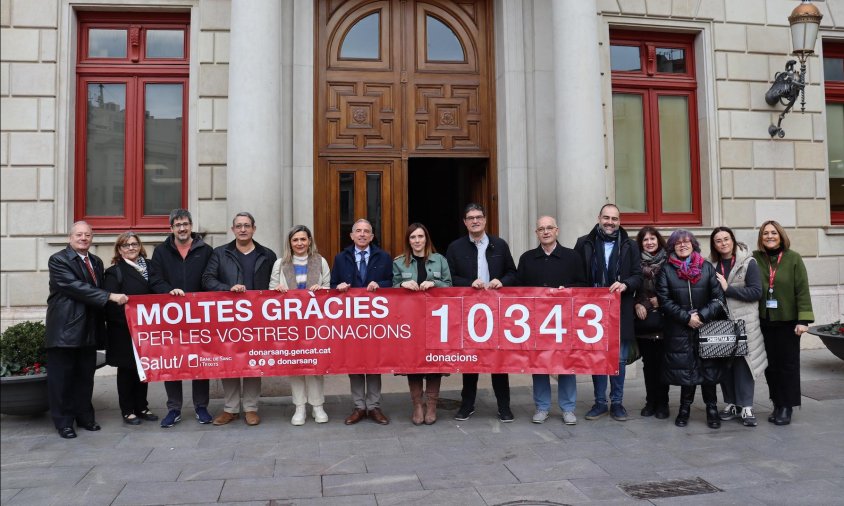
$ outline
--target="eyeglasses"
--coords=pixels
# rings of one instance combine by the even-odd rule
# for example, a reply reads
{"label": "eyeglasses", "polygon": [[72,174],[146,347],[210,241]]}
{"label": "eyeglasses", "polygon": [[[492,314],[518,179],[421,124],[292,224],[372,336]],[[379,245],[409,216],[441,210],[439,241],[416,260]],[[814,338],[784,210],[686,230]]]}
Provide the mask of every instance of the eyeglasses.
{"label": "eyeglasses", "polygon": [[485,215],[475,215],[471,216],[467,216],[465,217],[465,221],[470,221],[468,222],[475,221],[481,221],[485,219]]}
{"label": "eyeglasses", "polygon": [[120,245],[120,248],[125,249],[136,249],[140,248],[140,244],[138,243],[127,243]]}
{"label": "eyeglasses", "polygon": [[690,245],[692,244],[690,240],[680,240],[675,243],[675,245],[680,246],[685,246]]}
{"label": "eyeglasses", "polygon": [[552,232],[557,229],[557,227],[553,226],[547,226],[545,227],[538,227],[536,230],[537,234],[538,233]]}
{"label": "eyeglasses", "polygon": [[172,226],[173,229],[186,229],[191,227],[191,223],[189,222],[185,222],[181,223],[174,223]]}
{"label": "eyeglasses", "polygon": [[248,223],[240,223],[242,224],[237,224],[233,226],[234,229],[239,230],[244,229],[242,230],[247,230],[252,228],[252,225]]}

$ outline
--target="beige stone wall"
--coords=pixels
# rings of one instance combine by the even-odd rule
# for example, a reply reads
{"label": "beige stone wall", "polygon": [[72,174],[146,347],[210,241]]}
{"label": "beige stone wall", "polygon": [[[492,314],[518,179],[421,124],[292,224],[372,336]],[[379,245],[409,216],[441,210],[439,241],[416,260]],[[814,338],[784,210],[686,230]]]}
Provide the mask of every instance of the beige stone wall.
{"label": "beige stone wall", "polygon": [[[74,112],[72,101],[75,79],[74,69],[76,38],[75,9],[84,3],[71,0],[0,0],[0,311],[3,328],[18,320],[42,318],[48,290],[47,262],[50,255],[65,246],[68,226],[73,219],[72,169]],[[83,5],[133,4],[153,10],[176,9],[192,12],[189,125],[189,204],[198,230],[208,234],[209,241],[214,245],[225,241],[228,219],[225,215],[227,100],[230,0],[139,0],[135,2],[109,2],[94,0]],[[94,251],[107,262],[111,254],[115,234],[96,235]],[[153,234],[142,237],[149,249],[163,239],[164,235]]]}
{"label": "beige stone wall", "polygon": [[[844,309],[844,228],[829,226],[828,178],[821,62],[817,56],[809,59],[806,113],[792,112],[784,121],[785,139],[770,140],[767,126],[776,122],[782,106],[769,107],[763,98],[776,72],[783,70],[791,48],[787,16],[798,2],[791,0],[599,0],[598,4],[606,24],[612,26],[672,27],[676,29],[697,31],[708,42],[697,46],[710,52],[695,56],[714,62],[714,75],[699,76],[699,100],[711,92],[715,100],[699,116],[701,130],[715,129],[715,158],[708,160],[702,156],[701,171],[712,183],[709,189],[717,193],[718,209],[703,210],[705,226],[694,232],[707,244],[711,225],[723,224],[735,228],[739,238],[755,246],[758,225],[768,219],[776,219],[787,228],[793,247],[803,255],[809,272],[816,318],[820,322],[841,318]],[[816,4],[824,14],[821,37],[844,39],[844,0],[832,0]]]}

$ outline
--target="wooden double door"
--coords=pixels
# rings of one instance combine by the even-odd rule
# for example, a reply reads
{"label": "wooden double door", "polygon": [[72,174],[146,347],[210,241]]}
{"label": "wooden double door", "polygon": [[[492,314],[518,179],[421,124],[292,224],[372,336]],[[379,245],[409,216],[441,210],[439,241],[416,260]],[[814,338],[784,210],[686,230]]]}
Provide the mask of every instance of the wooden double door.
{"label": "wooden double door", "polygon": [[431,230],[438,246],[464,232],[460,227],[459,209],[470,201],[479,201],[487,207],[492,231],[496,226],[496,185],[494,165],[494,133],[492,25],[492,4],[482,0],[447,1],[433,0],[321,0],[317,2],[315,125],[315,233],[324,254],[328,259],[350,243],[350,227],[359,217],[371,220],[379,245],[397,256],[404,248],[404,233],[409,222],[445,222],[442,213],[454,213],[444,230]]}

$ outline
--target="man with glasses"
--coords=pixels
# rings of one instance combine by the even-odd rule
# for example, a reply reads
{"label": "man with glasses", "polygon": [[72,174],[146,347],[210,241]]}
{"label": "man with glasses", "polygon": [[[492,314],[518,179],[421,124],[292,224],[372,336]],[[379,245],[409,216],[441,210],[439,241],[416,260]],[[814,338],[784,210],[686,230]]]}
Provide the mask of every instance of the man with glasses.
{"label": "man with glasses", "polygon": [[[486,233],[486,220],[484,208],[480,204],[471,203],[464,209],[463,220],[469,235],[455,240],[449,245],[446,255],[452,275],[453,286],[472,287],[476,289],[498,289],[504,286],[517,286],[516,268],[508,244],[502,239]],[[492,374],[492,385],[497,400],[499,420],[507,424],[515,419],[510,407],[509,378],[507,374]],[[462,402],[455,419],[461,421],[467,420],[474,412],[479,374],[463,374]]]}
{"label": "man with glasses", "polygon": [[47,383],[51,417],[60,437],[70,439],[78,437],[73,427],[74,423],[88,431],[99,431],[102,427],[96,422],[92,399],[98,347],[103,347],[106,338],[105,331],[104,309],[108,300],[122,306],[129,300],[125,294],[110,293],[102,288],[104,272],[101,259],[89,252],[94,233],[88,223],[81,221],[73,224],[69,236],[69,243],[65,249],[55,253],[48,259],[49,279],[49,294],[47,302],[45,346],[49,368]]}
{"label": "man with glasses", "polygon": [[[231,229],[236,237],[232,242],[214,249],[202,278],[204,288],[209,291],[227,291],[242,293],[248,290],[268,290],[272,267],[277,258],[274,252],[253,240],[256,229],[254,216],[247,212],[241,212],[235,215]],[[242,407],[246,425],[254,426],[261,422],[257,412],[261,386],[261,377],[245,377],[243,378],[226,378],[222,379],[225,400],[224,409],[213,421],[214,426],[225,425],[238,418]]]}
{"label": "man with glasses", "polygon": [[607,407],[606,391],[608,379],[607,375],[593,375],[595,403],[585,416],[586,420],[593,420],[608,414],[616,421],[626,421],[627,413],[623,405],[623,392],[625,373],[626,357],[634,338],[634,294],[642,285],[642,275],[639,250],[635,241],[629,238],[626,232],[620,225],[620,210],[613,204],[605,204],[601,209],[598,216],[598,222],[590,233],[578,239],[574,248],[580,255],[584,262],[588,286],[608,288],[610,293],[619,292],[621,296],[621,303],[619,324],[621,337],[619,362],[619,375],[609,376],[611,408]]}
{"label": "man with glasses", "polygon": [[[192,232],[192,215],[187,209],[175,209],[170,213],[169,220],[171,232],[162,243],[154,249],[150,267],[150,278],[151,284],[157,293],[167,293],[177,296],[183,296],[187,293],[203,291],[202,276],[213,250],[210,245],[206,244],[200,235]],[[159,424],[163,428],[169,428],[181,421],[181,411],[183,403],[183,394],[182,381],[165,381],[164,385],[167,396],[168,413]],[[192,380],[192,396],[196,419],[201,424],[212,423],[212,417],[208,411],[209,397],[209,380]]]}
{"label": "man with glasses", "polygon": [[[359,219],[353,225],[351,234],[352,244],[336,255],[331,273],[330,287],[345,293],[349,288],[366,288],[370,293],[380,288],[392,288],[392,259],[388,253],[373,244],[374,236],[371,223],[365,219]],[[350,374],[350,388],[355,407],[353,411],[343,422],[347,425],[353,425],[367,417],[381,425],[387,425],[389,420],[380,408],[381,400],[381,376],[377,374]]]}
{"label": "man with glasses", "polygon": [[[536,234],[540,246],[524,253],[520,258],[517,272],[520,286],[560,288],[583,287],[587,285],[582,259],[574,250],[561,246],[557,240],[559,232],[556,220],[549,216],[541,216],[536,223]],[[576,400],[576,376],[572,374],[559,374],[558,379],[558,403],[561,410],[563,423],[574,426],[578,420],[574,412]],[[550,375],[546,374],[533,374],[533,392],[536,411],[532,419],[532,423],[543,423],[549,416],[551,397]]]}

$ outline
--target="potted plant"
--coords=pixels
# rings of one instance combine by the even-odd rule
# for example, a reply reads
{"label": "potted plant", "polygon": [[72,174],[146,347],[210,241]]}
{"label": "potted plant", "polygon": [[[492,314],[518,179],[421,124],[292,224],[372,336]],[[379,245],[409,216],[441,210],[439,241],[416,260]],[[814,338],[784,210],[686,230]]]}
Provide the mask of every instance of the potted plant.
{"label": "potted plant", "polygon": [[0,336],[0,393],[0,413],[11,415],[33,415],[42,413],[49,408],[47,385],[46,351],[44,347],[46,328],[43,322],[22,322],[9,327]]}
{"label": "potted plant", "polygon": [[814,326],[809,328],[809,333],[818,336],[829,350],[838,357],[844,360],[844,326],[839,320],[830,324]]}

